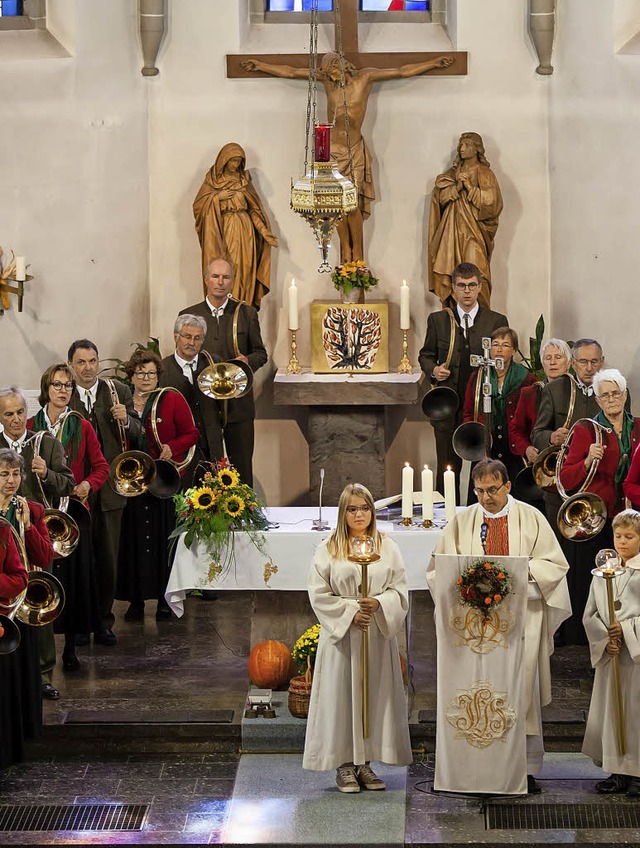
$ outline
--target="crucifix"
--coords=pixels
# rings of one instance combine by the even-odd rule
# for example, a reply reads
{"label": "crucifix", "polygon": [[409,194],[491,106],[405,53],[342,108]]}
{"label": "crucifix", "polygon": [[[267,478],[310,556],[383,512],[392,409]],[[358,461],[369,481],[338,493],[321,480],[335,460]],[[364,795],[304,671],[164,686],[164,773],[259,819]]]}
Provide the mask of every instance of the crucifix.
{"label": "crucifix", "polygon": [[[491,367],[502,371],[505,367],[503,358],[498,356],[491,358],[491,338],[487,337],[482,337],[482,343],[483,355],[470,354],[470,363],[472,367],[482,368],[483,380],[482,387],[483,409],[483,423],[485,432],[486,456],[490,456],[492,438],[491,434],[492,430],[492,402]],[[477,380],[480,381],[480,373],[478,373]]]}
{"label": "crucifix", "polygon": [[[325,86],[328,122],[334,122],[334,134],[331,153],[336,160],[341,173],[356,184],[358,192],[358,208],[342,219],[337,228],[340,240],[340,263],[364,259],[363,236],[363,221],[370,215],[370,205],[375,196],[372,171],[372,156],[361,134],[370,92],[374,82],[418,76],[428,72],[437,75],[465,75],[467,71],[467,52],[427,53],[363,53],[359,52],[357,20],[359,0],[341,0],[337,13],[339,18],[335,26],[335,46],[339,50],[340,32],[345,61],[344,66],[345,82],[344,95],[340,83],[340,60],[337,52],[326,53],[321,59],[317,79]],[[273,54],[260,56],[227,55],[227,78],[265,77],[272,76],[288,79],[309,80],[309,56],[305,54]]]}

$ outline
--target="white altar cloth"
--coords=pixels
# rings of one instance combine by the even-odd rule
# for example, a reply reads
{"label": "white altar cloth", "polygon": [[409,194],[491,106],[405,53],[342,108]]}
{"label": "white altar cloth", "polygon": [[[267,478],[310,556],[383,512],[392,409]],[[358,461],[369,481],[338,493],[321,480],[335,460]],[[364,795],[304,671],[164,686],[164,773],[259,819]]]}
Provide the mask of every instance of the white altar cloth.
{"label": "white altar cloth", "polygon": [[[184,614],[184,599],[192,589],[306,591],[308,573],[315,549],[322,540],[328,537],[336,525],[337,507],[323,508],[322,518],[332,529],[325,531],[313,531],[311,522],[318,517],[318,509],[314,507],[280,507],[266,509],[269,520],[280,526],[264,532],[271,567],[266,570],[267,558],[257,550],[245,534],[237,533],[235,539],[235,563],[226,574],[209,581],[210,558],[203,547],[194,543],[191,549],[186,549],[182,537],[178,541],[175,556],[165,596],[168,604],[179,618]],[[378,521],[378,528],[393,537],[400,547],[404,559],[410,590],[427,589],[426,568],[441,531],[437,528],[427,530],[420,527],[403,528],[390,521]],[[435,519],[443,521],[443,511],[436,508]]]}

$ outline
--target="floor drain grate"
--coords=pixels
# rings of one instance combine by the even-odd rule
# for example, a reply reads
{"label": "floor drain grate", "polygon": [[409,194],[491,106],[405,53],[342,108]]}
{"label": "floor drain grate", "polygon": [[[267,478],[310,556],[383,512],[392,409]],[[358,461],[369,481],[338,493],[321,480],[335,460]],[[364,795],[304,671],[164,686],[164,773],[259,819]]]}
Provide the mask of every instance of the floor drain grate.
{"label": "floor drain grate", "polygon": [[567,829],[611,829],[640,828],[640,810],[636,804],[615,803],[569,804],[488,804],[485,810],[485,825],[487,830],[550,829],[556,830]]}
{"label": "floor drain grate", "polygon": [[0,831],[112,831],[141,830],[149,805],[131,804],[78,804],[76,805],[0,805]]}

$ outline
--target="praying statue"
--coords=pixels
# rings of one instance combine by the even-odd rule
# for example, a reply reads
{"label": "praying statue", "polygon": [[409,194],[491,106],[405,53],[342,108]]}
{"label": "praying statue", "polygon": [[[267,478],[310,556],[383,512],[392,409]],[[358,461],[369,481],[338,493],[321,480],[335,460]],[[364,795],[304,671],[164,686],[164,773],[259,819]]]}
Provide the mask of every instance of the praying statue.
{"label": "praying statue", "polygon": [[213,259],[225,257],[234,268],[233,296],[258,309],[262,298],[270,289],[271,247],[278,246],[278,240],[273,233],[259,197],[252,183],[250,174],[245,168],[246,157],[244,149],[237,143],[228,143],[220,151],[213,166],[209,171],[193,203],[195,225],[202,251],[203,276],[208,265]]}
{"label": "praying statue", "polygon": [[443,306],[456,306],[452,294],[452,272],[459,263],[472,263],[480,269],[483,280],[479,298],[481,306],[489,308],[491,291],[490,261],[494,246],[494,240],[503,203],[498,182],[487,161],[482,138],[478,133],[466,132],[460,136],[455,160],[449,170],[437,177],[431,198],[428,234],[428,288],[438,296]]}
{"label": "praying statue", "polygon": [[[446,68],[453,64],[454,59],[450,56],[442,56],[419,63],[406,64],[397,68],[357,68],[349,62],[344,61],[344,96],[340,81],[340,56],[332,51],[323,56],[317,77],[324,85],[326,94],[328,122],[334,124],[331,152],[342,175],[356,183],[358,194],[358,208],[343,218],[337,226],[340,243],[340,263],[364,259],[363,236],[363,221],[369,217],[371,203],[375,198],[372,169],[372,156],[361,134],[371,88],[374,82],[416,76],[437,68]],[[246,71],[258,71],[282,78],[309,80],[309,70],[282,64],[271,64],[253,58],[241,61],[242,68]],[[348,125],[345,118],[345,100]],[[351,147],[351,164],[349,153]]]}

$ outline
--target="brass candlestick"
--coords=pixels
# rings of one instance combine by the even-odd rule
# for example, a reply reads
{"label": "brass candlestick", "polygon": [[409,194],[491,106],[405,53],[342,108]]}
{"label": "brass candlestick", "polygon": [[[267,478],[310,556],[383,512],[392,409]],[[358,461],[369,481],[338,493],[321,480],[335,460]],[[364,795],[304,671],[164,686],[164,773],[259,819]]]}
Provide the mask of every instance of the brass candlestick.
{"label": "brass candlestick", "polygon": [[[616,624],[615,607],[613,592],[613,579],[626,571],[615,551],[610,548],[599,552],[596,558],[597,567],[591,571],[592,575],[605,579],[606,585],[609,625]],[[626,753],[626,731],[618,655],[611,655],[612,677],[612,691],[614,706],[617,743],[619,755],[623,757]],[[602,555],[610,555],[608,558]]]}
{"label": "brass candlestick", "polygon": [[399,520],[398,524],[401,526],[406,526],[404,527],[412,526],[414,522],[413,522],[412,518],[406,517],[404,517]]}
{"label": "brass candlestick", "polygon": [[[0,278],[0,315],[3,314],[5,309],[9,309],[11,305],[9,295],[13,294],[17,295],[17,311],[22,313],[24,293],[24,283],[32,280],[34,276],[26,274],[24,281],[10,278]],[[15,283],[15,285],[10,285],[10,283]]]}
{"label": "brass candlestick", "polygon": [[286,370],[288,374],[297,374],[301,373],[301,367],[297,357],[297,353],[296,330],[291,329],[291,345],[290,343],[291,351],[291,357]]}
{"label": "brass candlestick", "polygon": [[426,518],[418,525],[421,527],[425,529],[432,529],[435,525],[433,521],[427,518]]}
{"label": "brass candlestick", "polygon": [[[362,715],[363,737],[366,739],[369,735],[369,635],[368,630],[362,630],[361,653],[362,677]],[[367,598],[369,590],[368,565],[380,559],[380,555],[373,553],[364,553],[360,554],[354,553],[347,558],[351,561],[359,564],[362,569],[361,594],[361,598]]]}
{"label": "brass candlestick", "polygon": [[403,344],[402,342],[403,355],[397,369],[397,373],[412,373],[412,366],[408,358],[407,353],[408,351],[407,330],[402,330],[403,336]]}

